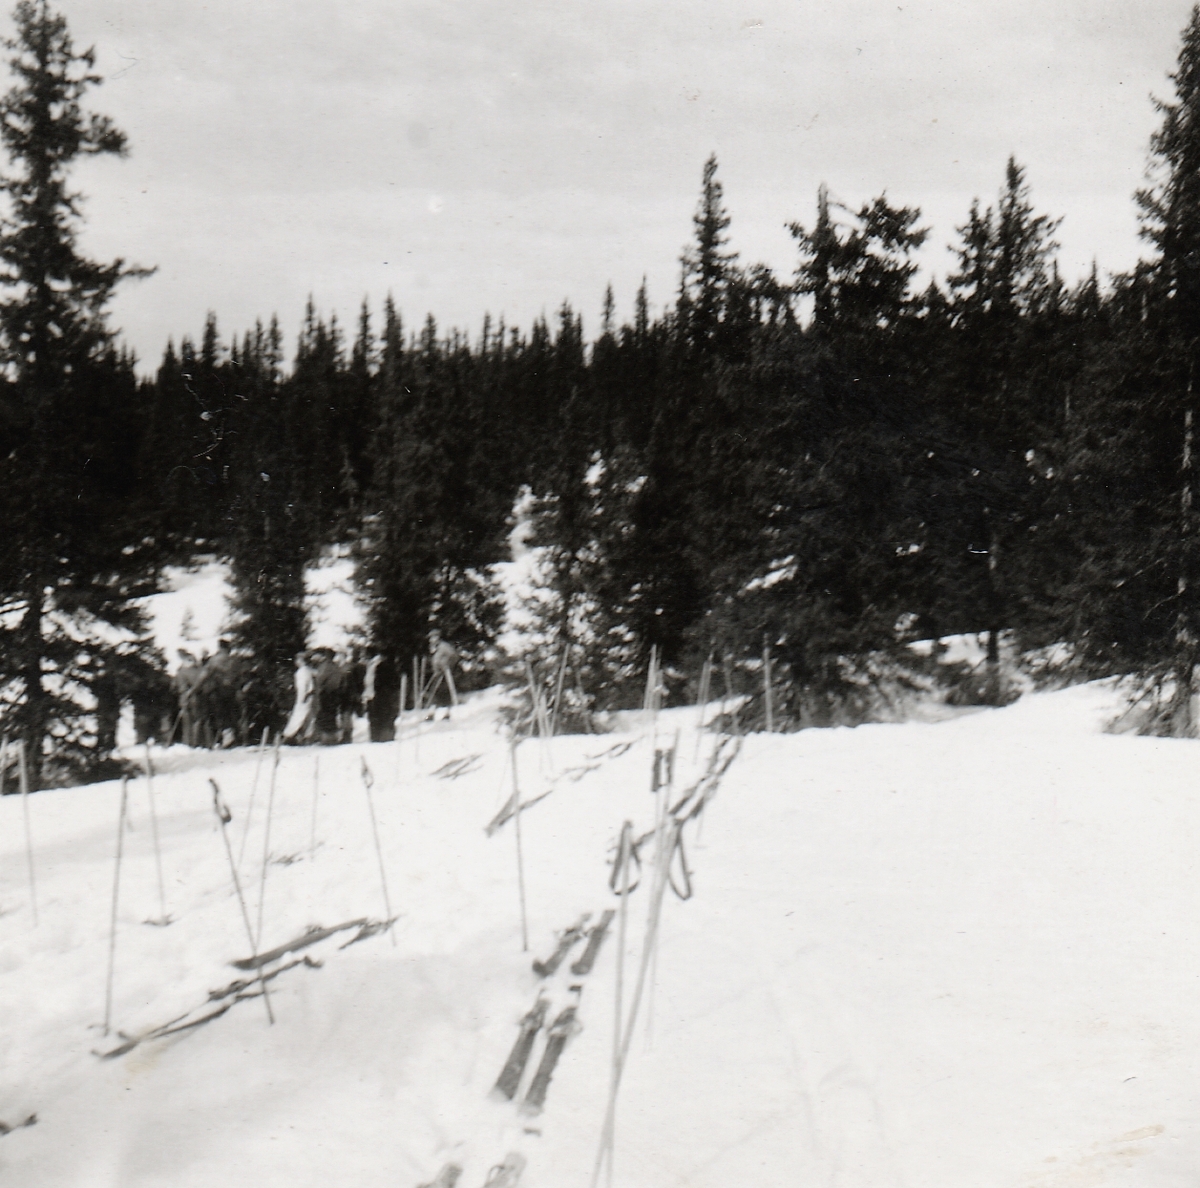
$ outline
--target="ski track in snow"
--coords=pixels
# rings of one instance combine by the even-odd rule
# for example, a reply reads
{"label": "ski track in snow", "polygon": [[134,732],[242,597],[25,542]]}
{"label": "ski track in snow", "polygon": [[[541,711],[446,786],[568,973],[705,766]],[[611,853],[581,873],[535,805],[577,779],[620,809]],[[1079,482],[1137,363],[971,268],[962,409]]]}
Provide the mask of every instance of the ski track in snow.
{"label": "ski track in snow", "polygon": [[[840,1188],[1184,1188],[1200,1165],[1200,1094],[1193,1056],[1200,1042],[1200,905],[1195,842],[1200,814],[1196,743],[1100,734],[1113,692],[1088,685],[945,721],[749,737],[702,819],[685,830],[696,895],[686,903],[666,894],[655,980],[644,1001],[618,1105],[614,1183],[622,1188],[718,1188],[796,1184]],[[106,1062],[91,1054],[197,1007],[240,975],[228,962],[250,955],[207,780],[215,778],[233,814],[228,835],[236,858],[246,830],[255,752],[156,751],[156,797],[170,926],[146,926],[159,910],[146,781],[131,780],[116,943],[112,1036],[101,1036],[119,784],[46,792],[30,799],[41,925],[32,927],[20,798],[0,799],[0,1119],[13,1126],[36,1111],[38,1124],[0,1137],[0,1180],[17,1188],[195,1188],[212,1185],[417,1186],[451,1160],[464,1166],[461,1188],[477,1188],[509,1149],[528,1157],[522,1188],[589,1184],[604,1112],[611,1058],[617,920],[590,975],[569,973],[579,946],[546,983],[553,1019],[578,980],[582,1031],[568,1042],[538,1118],[488,1096],[540,984],[530,966],[580,914],[615,906],[606,865],[625,818],[641,833],[654,823],[648,724],[632,715],[630,733],[523,743],[518,766],[524,799],[553,792],[521,815],[531,952],[521,952],[514,823],[483,833],[512,790],[494,692],[397,743],[322,749],[316,836],[312,835],[313,750],[285,747],[278,770],[263,910],[265,951],[319,925],[385,914],[360,762],[369,763],[396,928],[341,950],[349,931],[302,950],[322,967],[297,966],[270,983],[273,1028],[258,998],[237,1003],[220,1019]],[[251,920],[257,917],[271,754],[263,761],[240,870]],[[695,710],[664,713],[659,744],[681,729],[677,791],[701,773],[713,740],[694,751]],[[651,879],[630,896],[625,1003],[636,975]]]}

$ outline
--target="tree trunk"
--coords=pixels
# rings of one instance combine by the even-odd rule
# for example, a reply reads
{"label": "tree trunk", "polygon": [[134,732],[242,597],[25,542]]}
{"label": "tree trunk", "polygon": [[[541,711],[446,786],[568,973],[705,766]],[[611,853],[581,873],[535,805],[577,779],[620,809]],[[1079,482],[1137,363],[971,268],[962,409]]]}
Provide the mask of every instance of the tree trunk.
{"label": "tree trunk", "polygon": [[986,659],[986,671],[984,691],[985,704],[1000,705],[1006,702],[1000,665],[1000,638],[1003,627],[1003,598],[997,579],[999,548],[998,534],[994,526],[989,523],[989,543],[987,559],[988,579],[987,599],[989,620]]}
{"label": "tree trunk", "polygon": [[1194,419],[1192,404],[1193,386],[1190,364],[1189,366],[1181,461],[1180,524],[1180,569],[1177,582],[1177,589],[1180,605],[1176,623],[1176,651],[1174,662],[1175,691],[1172,712],[1172,734],[1178,737],[1194,737],[1196,733],[1195,697],[1197,650],[1197,635],[1190,611],[1190,593],[1193,582],[1193,457]]}
{"label": "tree trunk", "polygon": [[23,720],[21,735],[24,740],[28,777],[33,790],[39,789],[42,783],[43,749],[48,703],[48,698],[42,682],[42,585],[36,563],[31,566],[32,570],[26,592],[27,606],[19,628],[21,665],[25,702],[21,716]]}

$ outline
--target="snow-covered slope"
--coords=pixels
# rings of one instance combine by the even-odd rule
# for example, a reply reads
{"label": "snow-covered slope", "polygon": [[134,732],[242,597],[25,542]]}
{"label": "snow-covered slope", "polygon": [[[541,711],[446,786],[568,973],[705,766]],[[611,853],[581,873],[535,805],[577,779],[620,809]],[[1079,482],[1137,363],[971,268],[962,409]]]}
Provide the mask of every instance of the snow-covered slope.
{"label": "snow-covered slope", "polygon": [[[695,897],[664,901],[661,942],[619,1100],[614,1184],[631,1188],[726,1188],[730,1185],[997,1188],[1185,1186],[1200,1168],[1198,787],[1196,743],[1101,735],[1110,693],[1086,686],[943,722],[749,737],[700,824],[686,827]],[[514,824],[484,835],[511,785],[493,695],[399,743],[282,751],[268,844],[263,836],[272,765],[249,752],[160,752],[155,791],[169,926],[146,924],[161,914],[147,782],[130,782],[131,827],[124,836],[110,1036],[102,1035],[120,788],[113,784],[40,793],[29,800],[39,922],[33,926],[20,798],[0,800],[0,1119],[13,1126],[35,1111],[38,1124],[0,1136],[0,1181],[15,1188],[266,1185],[416,1188],[451,1160],[464,1167],[461,1188],[478,1188],[509,1149],[526,1155],[526,1188],[589,1185],[608,1092],[617,943],[610,937],[592,973],[576,980],[565,966],[548,984],[556,1007],[579,981],[583,1030],[569,1042],[538,1118],[487,1096],[540,985],[529,965],[579,913],[615,906],[606,862],[623,820],[652,825],[650,724],[628,734],[523,743],[517,761],[526,797],[554,790],[521,818],[531,949],[522,953]],[[270,855],[262,907],[264,949],[321,925],[386,914],[362,765],[369,765],[394,929],[341,949],[352,930],[302,950],[322,965],[298,965],[271,982],[272,1027],[260,998],[241,1001],[210,1023],[106,1061],[92,1054],[197,1007],[241,974],[229,965],[249,948],[208,781],[214,778],[233,813],[228,832],[253,924],[258,912],[264,849]],[[695,710],[660,715],[658,746],[680,731],[680,788],[704,765],[713,739],[695,740]],[[628,1003],[649,901],[648,880],[631,895],[624,996]]]}

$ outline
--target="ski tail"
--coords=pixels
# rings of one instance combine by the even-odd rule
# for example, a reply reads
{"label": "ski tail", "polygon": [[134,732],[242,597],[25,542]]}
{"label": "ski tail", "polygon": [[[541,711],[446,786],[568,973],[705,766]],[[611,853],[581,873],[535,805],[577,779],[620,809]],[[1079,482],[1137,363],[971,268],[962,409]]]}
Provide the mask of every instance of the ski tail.
{"label": "ski tail", "polygon": [[580,976],[585,975],[591,971],[615,914],[614,910],[606,909],[598,923],[590,929],[588,943],[581,957],[570,967],[573,975]]}
{"label": "ski tail", "polygon": [[522,1019],[518,1036],[493,1090],[495,1094],[507,1100],[512,1100],[517,1092],[538,1033],[543,1024],[550,1003],[540,995],[533,1007]]}
{"label": "ski tail", "polygon": [[442,1167],[433,1181],[419,1186],[419,1188],[455,1188],[462,1173],[461,1166],[452,1162],[448,1162]]}
{"label": "ski tail", "polygon": [[537,976],[544,978],[552,975],[569,952],[584,934],[587,922],[590,918],[590,913],[584,913],[579,920],[562,934],[555,950],[547,960],[534,960],[532,967]]}
{"label": "ski tail", "polygon": [[512,1151],[507,1154],[503,1162],[492,1167],[489,1172],[483,1188],[516,1188],[526,1165],[526,1159],[520,1152]]}
{"label": "ski tail", "polygon": [[547,1033],[547,1041],[541,1060],[522,1105],[522,1113],[535,1114],[542,1112],[550,1082],[562,1053],[571,1036],[581,1029],[576,1017],[581,987],[571,987],[576,999],[561,1011]]}

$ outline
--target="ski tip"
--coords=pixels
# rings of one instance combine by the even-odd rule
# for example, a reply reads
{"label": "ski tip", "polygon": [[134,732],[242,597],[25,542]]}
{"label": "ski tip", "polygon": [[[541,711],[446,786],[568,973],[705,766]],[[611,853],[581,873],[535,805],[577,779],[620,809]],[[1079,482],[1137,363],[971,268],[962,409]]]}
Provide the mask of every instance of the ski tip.
{"label": "ski tip", "polygon": [[433,1181],[419,1186],[419,1188],[454,1188],[462,1172],[461,1165],[451,1162],[443,1166]]}
{"label": "ski tip", "polygon": [[524,1170],[527,1162],[523,1154],[516,1151],[510,1151],[505,1157],[502,1163],[493,1166],[490,1170],[484,1188],[494,1185],[512,1185]]}

